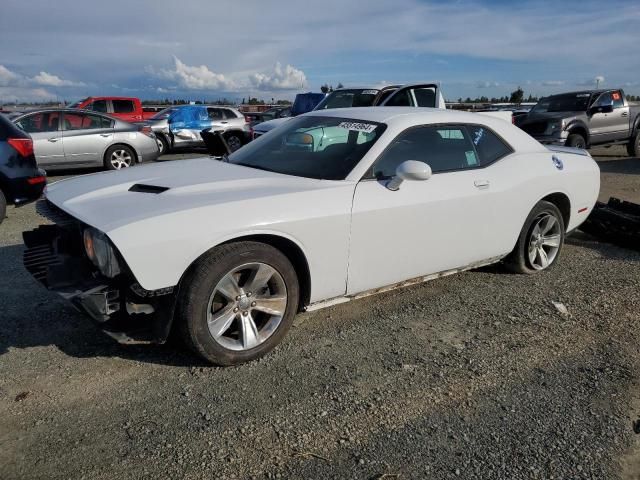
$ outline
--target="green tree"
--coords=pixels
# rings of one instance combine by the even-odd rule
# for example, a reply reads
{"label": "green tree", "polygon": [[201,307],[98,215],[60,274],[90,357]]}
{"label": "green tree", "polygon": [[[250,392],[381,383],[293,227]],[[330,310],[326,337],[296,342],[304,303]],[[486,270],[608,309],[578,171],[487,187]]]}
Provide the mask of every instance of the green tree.
{"label": "green tree", "polygon": [[330,89],[329,85],[325,83],[320,88],[322,93],[326,94],[329,93],[329,89]]}
{"label": "green tree", "polygon": [[336,89],[341,89],[345,87],[343,85],[340,81],[336,87]]}
{"label": "green tree", "polygon": [[513,91],[508,101],[511,103],[519,104],[523,102],[524,96],[524,92],[521,87],[518,87],[517,90]]}

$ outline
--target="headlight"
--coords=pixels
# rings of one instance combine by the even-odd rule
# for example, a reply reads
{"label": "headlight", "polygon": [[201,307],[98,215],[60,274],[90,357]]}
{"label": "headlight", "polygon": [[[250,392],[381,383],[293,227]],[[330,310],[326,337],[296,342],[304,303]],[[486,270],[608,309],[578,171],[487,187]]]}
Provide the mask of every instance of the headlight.
{"label": "headlight", "polygon": [[551,122],[549,125],[550,130],[552,133],[557,132],[564,130],[565,124],[564,125],[564,120],[560,121]]}
{"label": "headlight", "polygon": [[100,271],[104,275],[109,278],[113,278],[120,273],[120,267],[114,251],[106,235],[94,228],[85,228],[83,235],[83,240],[86,254],[92,262]]}

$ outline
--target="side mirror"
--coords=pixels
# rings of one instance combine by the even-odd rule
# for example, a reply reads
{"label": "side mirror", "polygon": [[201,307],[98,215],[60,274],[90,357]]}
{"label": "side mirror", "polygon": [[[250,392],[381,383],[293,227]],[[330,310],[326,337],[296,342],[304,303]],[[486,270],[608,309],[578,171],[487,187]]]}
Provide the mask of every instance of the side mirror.
{"label": "side mirror", "polygon": [[212,129],[206,129],[201,131],[201,137],[210,155],[216,157],[221,157],[232,153],[223,135],[223,130],[212,131]]}
{"label": "side mirror", "polygon": [[613,111],[613,103],[609,103],[604,105],[594,106],[589,109],[589,113],[592,115],[596,113],[612,113]]}
{"label": "side mirror", "polygon": [[401,163],[396,169],[395,176],[387,182],[386,186],[389,190],[396,191],[398,190],[403,181],[422,181],[427,180],[432,176],[432,171],[429,165],[423,162],[412,160],[408,160]]}

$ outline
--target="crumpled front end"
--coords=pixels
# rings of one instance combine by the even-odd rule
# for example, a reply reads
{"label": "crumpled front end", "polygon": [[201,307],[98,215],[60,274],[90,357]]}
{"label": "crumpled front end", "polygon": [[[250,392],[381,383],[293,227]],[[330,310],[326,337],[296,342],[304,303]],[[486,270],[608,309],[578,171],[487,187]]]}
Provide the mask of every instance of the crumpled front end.
{"label": "crumpled front end", "polygon": [[164,343],[168,337],[172,322],[177,288],[167,288],[157,291],[148,291],[142,288],[130,272],[120,254],[112,246],[117,268],[110,267],[106,275],[89,257],[84,233],[91,228],[60,209],[45,198],[36,204],[36,211],[52,223],[23,233],[25,248],[23,255],[24,267],[46,288],[59,294],[98,323],[103,331],[122,343]]}

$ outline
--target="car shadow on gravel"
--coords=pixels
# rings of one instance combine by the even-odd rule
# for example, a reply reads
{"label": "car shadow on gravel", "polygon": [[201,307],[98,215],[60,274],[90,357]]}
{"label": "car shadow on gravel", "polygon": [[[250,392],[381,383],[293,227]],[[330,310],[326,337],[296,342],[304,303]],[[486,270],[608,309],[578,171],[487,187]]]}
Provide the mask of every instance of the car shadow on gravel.
{"label": "car shadow on gravel", "polygon": [[640,159],[636,158],[623,158],[621,159],[615,159],[603,161],[597,161],[600,171],[603,173],[626,174],[631,175],[640,175]]}
{"label": "car shadow on gravel", "polygon": [[55,346],[67,355],[78,358],[99,357],[115,357],[154,364],[176,366],[203,366],[206,365],[178,342],[173,341],[166,345],[121,345],[100,331],[87,316],[77,311],[67,302],[54,293],[47,290],[30,276],[22,265],[23,245],[13,245],[0,248],[0,358],[12,349],[23,349],[35,347]]}
{"label": "car shadow on gravel", "polygon": [[615,260],[630,262],[640,262],[640,252],[619,246],[606,242],[600,240],[596,237],[581,231],[576,231],[566,238],[566,244],[590,249],[595,251],[605,258]]}

